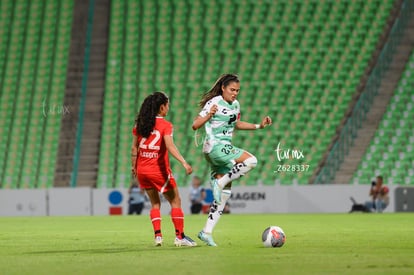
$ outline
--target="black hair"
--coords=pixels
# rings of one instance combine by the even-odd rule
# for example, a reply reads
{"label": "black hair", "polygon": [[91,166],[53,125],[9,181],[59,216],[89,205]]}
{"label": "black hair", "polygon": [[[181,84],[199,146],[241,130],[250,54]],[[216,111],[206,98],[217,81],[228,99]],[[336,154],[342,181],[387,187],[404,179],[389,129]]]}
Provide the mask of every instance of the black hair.
{"label": "black hair", "polygon": [[155,119],[160,109],[161,105],[168,103],[169,100],[167,95],[162,92],[154,92],[154,93],[146,97],[143,102],[140,109],[135,122],[136,124],[137,133],[143,137],[148,138],[152,131],[155,125]]}

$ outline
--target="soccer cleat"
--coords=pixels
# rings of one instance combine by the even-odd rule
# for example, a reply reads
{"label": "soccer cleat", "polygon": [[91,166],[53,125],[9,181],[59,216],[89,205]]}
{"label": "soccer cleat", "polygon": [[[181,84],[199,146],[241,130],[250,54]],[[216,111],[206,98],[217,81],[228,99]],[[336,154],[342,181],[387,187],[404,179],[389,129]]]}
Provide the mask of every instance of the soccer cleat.
{"label": "soccer cleat", "polygon": [[222,191],[219,185],[218,184],[218,180],[214,178],[212,178],[211,182],[211,186],[213,190],[213,195],[214,199],[219,206],[221,203],[221,193]]}
{"label": "soccer cleat", "polygon": [[217,244],[215,243],[211,234],[208,234],[203,231],[200,231],[198,235],[198,238],[204,242],[209,246],[217,246]]}
{"label": "soccer cleat", "polygon": [[188,236],[184,236],[184,238],[180,239],[176,237],[174,243],[174,245],[178,247],[185,246],[192,247],[197,246],[196,242],[189,237]]}
{"label": "soccer cleat", "polygon": [[155,246],[162,246],[162,244],[163,240],[161,236],[156,236],[154,240]]}

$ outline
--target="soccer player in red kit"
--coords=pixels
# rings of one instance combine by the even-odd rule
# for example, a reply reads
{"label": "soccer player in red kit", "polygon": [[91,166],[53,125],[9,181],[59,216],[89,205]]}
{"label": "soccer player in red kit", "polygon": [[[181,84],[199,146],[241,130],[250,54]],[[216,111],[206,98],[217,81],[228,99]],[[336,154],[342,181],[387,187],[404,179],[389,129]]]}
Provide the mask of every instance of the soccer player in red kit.
{"label": "soccer player in red kit", "polygon": [[162,193],[171,206],[171,218],[175,228],[176,237],[174,243],[177,246],[196,246],[196,243],[190,238],[184,234],[184,214],[181,205],[181,200],[176,183],[171,170],[169,160],[169,153],[181,163],[185,169],[187,174],[192,174],[192,168],[184,159],[175,145],[173,139],[173,127],[171,123],[164,119],[169,110],[169,100],[165,93],[160,92],[156,92],[146,97],[142,104],[136,120],[136,124],[133,130],[132,159],[132,172],[134,177],[137,178],[141,188],[145,190],[150,200],[151,204],[150,216],[154,231],[155,237],[155,246],[161,246],[163,241],[161,229],[161,216],[160,211],[161,203],[159,193]]}

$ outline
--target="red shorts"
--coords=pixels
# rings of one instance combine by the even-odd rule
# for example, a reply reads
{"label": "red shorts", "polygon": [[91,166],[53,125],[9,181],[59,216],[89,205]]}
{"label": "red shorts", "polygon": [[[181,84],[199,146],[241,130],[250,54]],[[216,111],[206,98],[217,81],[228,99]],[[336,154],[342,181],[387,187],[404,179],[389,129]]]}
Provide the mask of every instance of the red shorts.
{"label": "red shorts", "polygon": [[172,174],[162,175],[164,174],[142,174],[138,173],[138,181],[142,189],[147,189],[154,188],[158,190],[158,192],[159,192],[163,193],[173,189],[178,186],[177,185],[175,179]]}

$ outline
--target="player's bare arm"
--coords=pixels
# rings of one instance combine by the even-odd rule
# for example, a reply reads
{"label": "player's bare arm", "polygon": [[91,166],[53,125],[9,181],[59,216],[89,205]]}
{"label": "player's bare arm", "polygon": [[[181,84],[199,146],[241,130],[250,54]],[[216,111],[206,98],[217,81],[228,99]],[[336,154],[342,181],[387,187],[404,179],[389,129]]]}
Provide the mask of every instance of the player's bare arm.
{"label": "player's bare arm", "polygon": [[133,176],[136,177],[137,173],[136,168],[136,162],[138,153],[137,138],[136,136],[133,136],[133,140],[131,148],[131,171]]}
{"label": "player's bare arm", "polygon": [[186,162],[184,158],[179,151],[174,142],[172,136],[169,136],[167,135],[163,137],[166,145],[166,147],[170,154],[182,164],[186,171],[186,172],[188,175],[192,173],[192,167]]}
{"label": "player's bare arm", "polygon": [[217,105],[213,105],[210,109],[209,113],[205,116],[204,117],[198,116],[197,116],[193,122],[192,129],[195,130],[196,130],[203,126],[206,122],[212,118],[217,111],[218,110],[218,106]]}
{"label": "player's bare arm", "polygon": [[239,130],[251,130],[262,129],[272,124],[272,121],[270,117],[268,116],[267,116],[263,118],[260,124],[255,124],[247,122],[241,121],[236,122],[235,128]]}

